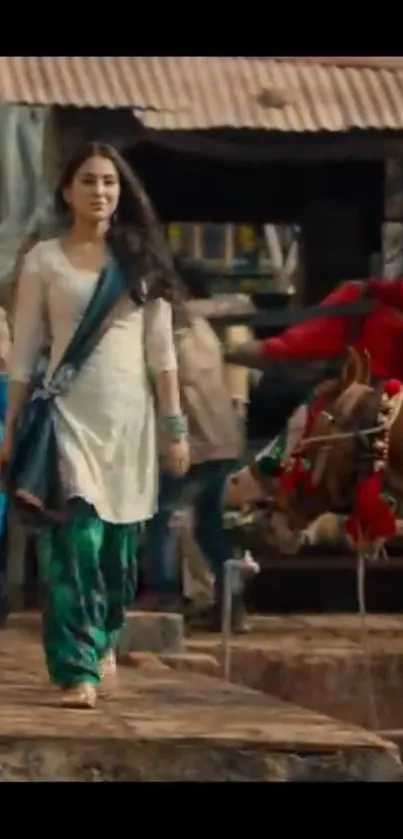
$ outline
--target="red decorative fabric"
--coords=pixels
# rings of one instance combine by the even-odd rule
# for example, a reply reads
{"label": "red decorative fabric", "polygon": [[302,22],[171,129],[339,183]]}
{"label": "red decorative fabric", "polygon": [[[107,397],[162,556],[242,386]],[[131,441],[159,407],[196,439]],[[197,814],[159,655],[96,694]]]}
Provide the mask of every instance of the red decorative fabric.
{"label": "red decorative fabric", "polygon": [[[354,346],[359,352],[368,351],[370,358],[372,375],[377,377],[403,379],[403,280],[393,281],[367,280],[369,292],[378,302],[374,310],[364,318],[361,333]],[[312,360],[339,356],[345,349],[348,340],[350,317],[335,317],[326,315],[326,306],[353,302],[361,297],[362,291],[359,285],[352,283],[344,283],[322,301],[324,311],[323,316],[287,329],[279,336],[262,341],[262,350],[266,357],[275,360]]]}
{"label": "red decorative fabric", "polygon": [[355,544],[359,544],[362,537],[367,543],[371,543],[381,538],[388,539],[393,538],[396,534],[396,519],[388,504],[382,497],[382,473],[377,472],[359,481],[356,488],[354,513],[348,517],[346,524],[346,531]]}
{"label": "red decorative fabric", "polygon": [[[397,527],[395,512],[391,508],[383,494],[384,471],[387,466],[388,451],[383,452],[384,462],[380,464],[381,468],[375,471],[375,463],[378,459],[374,449],[374,471],[368,476],[359,481],[355,491],[354,512],[346,521],[346,531],[357,546],[362,539],[367,543],[372,543],[379,539],[390,539],[396,535]],[[402,389],[402,383],[397,379],[390,379],[383,385],[383,393],[389,399],[393,399]],[[380,423],[388,414],[383,413],[381,402],[381,412],[379,418]],[[382,441],[385,432],[380,432],[378,439]],[[374,446],[378,442],[374,439]]]}
{"label": "red decorative fabric", "polygon": [[297,488],[301,488],[305,493],[309,494],[314,491],[311,474],[310,467],[307,461],[301,456],[296,456],[283,472],[279,479],[280,485],[283,491],[292,496],[297,489]]}
{"label": "red decorative fabric", "polygon": [[402,382],[397,379],[390,379],[385,383],[384,390],[385,394],[390,398],[392,398],[400,392],[402,387]]}

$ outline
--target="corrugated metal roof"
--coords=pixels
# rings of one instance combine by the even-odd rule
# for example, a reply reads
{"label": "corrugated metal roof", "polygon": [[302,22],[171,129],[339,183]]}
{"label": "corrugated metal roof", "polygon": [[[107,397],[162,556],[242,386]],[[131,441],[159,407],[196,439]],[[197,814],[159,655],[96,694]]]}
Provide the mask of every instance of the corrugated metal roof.
{"label": "corrugated metal roof", "polygon": [[338,57],[332,56],[320,57],[316,56],[310,57],[301,56],[297,57],[292,57],[275,57],[275,60],[290,62],[299,62],[345,67],[360,68],[364,67],[371,68],[398,69],[403,69],[403,56],[348,56]]}
{"label": "corrugated metal roof", "polygon": [[166,78],[167,63],[179,60],[154,57],[42,57],[0,57],[0,99],[7,103],[48,106],[53,105],[83,107],[129,108],[150,108],[159,107],[176,109],[188,103],[188,93],[183,103],[180,88],[171,77]]}
{"label": "corrugated metal roof", "polygon": [[[160,58],[165,63],[167,83],[175,72],[184,94],[189,93],[189,107],[170,114],[146,112],[142,119],[147,126],[158,129],[204,129],[212,127],[255,128],[285,132],[345,131],[352,129],[380,129],[403,130],[403,70],[329,66],[297,59],[290,61],[270,59],[226,58]],[[277,102],[276,106],[270,106],[270,102]],[[286,104],[280,105],[282,97]]]}
{"label": "corrugated metal roof", "polygon": [[[0,57],[0,98],[10,103],[85,107],[132,108],[145,125],[154,129],[179,130],[221,127],[261,129],[283,132],[345,131],[351,129],[380,129],[403,130],[403,66],[339,66],[339,61],[356,59],[211,57]],[[375,62],[376,57],[364,60]]]}

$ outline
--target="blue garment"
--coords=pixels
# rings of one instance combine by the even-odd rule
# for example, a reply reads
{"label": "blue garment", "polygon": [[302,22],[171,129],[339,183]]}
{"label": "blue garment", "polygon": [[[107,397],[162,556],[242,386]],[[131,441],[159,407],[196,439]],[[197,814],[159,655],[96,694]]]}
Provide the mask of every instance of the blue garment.
{"label": "blue garment", "polygon": [[[7,497],[4,492],[0,492],[0,619],[4,619],[5,613],[6,577],[6,537],[7,507]],[[8,378],[6,374],[0,374],[0,443],[3,439],[4,433],[4,424],[7,406],[8,388]]]}
{"label": "blue garment", "polygon": [[[6,374],[0,374],[0,442],[2,442],[4,434],[4,424],[7,406],[8,388],[8,378]],[[5,530],[5,525],[7,505],[7,498],[4,492],[0,492],[0,540],[3,535]],[[3,551],[0,552],[0,564],[3,569],[5,563],[4,561]]]}
{"label": "blue garment", "polygon": [[158,511],[152,519],[147,523],[145,538],[146,570],[145,575],[148,586],[162,594],[176,594],[180,589],[180,571],[178,561],[178,535],[176,529],[171,527],[172,515],[179,507],[186,480],[181,477],[174,477],[164,471],[160,475],[160,481],[158,503]]}
{"label": "blue garment", "polygon": [[181,574],[178,559],[178,533],[171,525],[172,514],[186,503],[193,507],[195,516],[195,528],[194,537],[214,576],[216,592],[219,597],[222,591],[224,565],[225,561],[231,558],[233,551],[223,526],[221,500],[227,476],[240,465],[234,460],[219,460],[193,465],[185,477],[173,477],[166,473],[161,473],[158,511],[148,525],[145,547],[147,568],[146,577],[149,587],[162,594],[178,593],[181,586]]}
{"label": "blue garment", "polygon": [[[8,378],[7,374],[2,373],[4,374],[0,374],[0,420],[2,427],[4,424],[7,406],[8,390]],[[1,437],[4,436],[2,432]]]}

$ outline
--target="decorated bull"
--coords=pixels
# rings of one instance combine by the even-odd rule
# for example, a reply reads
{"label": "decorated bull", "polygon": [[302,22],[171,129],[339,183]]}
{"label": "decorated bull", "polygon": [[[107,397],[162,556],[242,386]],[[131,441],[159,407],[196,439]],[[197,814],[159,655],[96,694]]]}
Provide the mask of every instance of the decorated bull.
{"label": "decorated bull", "polygon": [[[226,359],[252,366],[261,366],[263,359],[310,362],[322,359],[344,358],[339,375],[315,388],[308,398],[295,412],[284,431],[248,466],[230,478],[226,492],[228,503],[243,509],[267,502],[266,523],[279,542],[297,549],[307,526],[318,516],[330,510],[346,514],[350,540],[376,546],[380,539],[392,537],[396,532],[396,495],[403,494],[403,466],[400,462],[398,437],[400,425],[400,383],[403,379],[403,281],[370,280],[366,282],[344,284],[323,301],[323,316],[291,328],[278,337],[252,343],[228,355]],[[365,298],[372,302],[365,314],[355,317],[338,317],[326,312],[327,307]],[[382,470],[379,464],[381,451],[385,466]]]}

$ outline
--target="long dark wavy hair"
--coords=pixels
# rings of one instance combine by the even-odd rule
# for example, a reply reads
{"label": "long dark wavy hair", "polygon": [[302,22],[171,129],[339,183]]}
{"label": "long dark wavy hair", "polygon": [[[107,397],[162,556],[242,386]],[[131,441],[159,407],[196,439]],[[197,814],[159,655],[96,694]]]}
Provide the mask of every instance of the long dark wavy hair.
{"label": "long dark wavy hair", "polygon": [[90,142],[79,148],[66,164],[55,193],[55,210],[64,220],[69,212],[69,208],[63,196],[63,192],[72,182],[79,168],[89,159],[95,156],[104,157],[112,162],[118,174],[120,185],[120,195],[116,211],[107,234],[107,240],[112,253],[125,273],[132,298],[137,303],[141,304],[150,299],[161,297],[174,304],[178,294],[178,285],[170,252],[151,202],[141,181],[113,146],[100,142]]}

